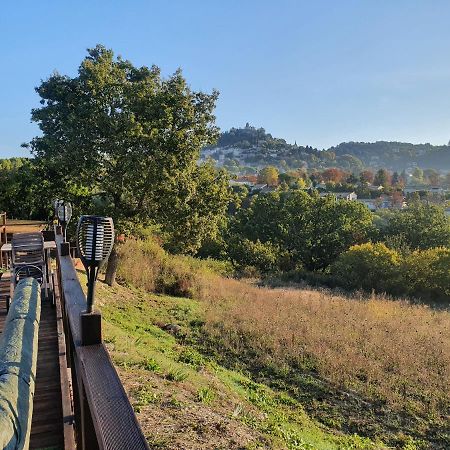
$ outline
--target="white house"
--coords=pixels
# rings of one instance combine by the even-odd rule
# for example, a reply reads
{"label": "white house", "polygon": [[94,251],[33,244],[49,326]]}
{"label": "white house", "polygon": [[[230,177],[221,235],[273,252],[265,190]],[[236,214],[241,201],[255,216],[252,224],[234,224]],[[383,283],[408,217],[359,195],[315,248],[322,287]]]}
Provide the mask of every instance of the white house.
{"label": "white house", "polygon": [[319,193],[320,197],[325,197],[330,195],[333,196],[338,199],[343,199],[351,201],[353,201],[357,200],[357,194],[354,192],[321,192],[323,193]]}
{"label": "white house", "polygon": [[337,199],[343,199],[351,201],[355,201],[358,198],[356,193],[354,192],[340,192],[335,194]]}

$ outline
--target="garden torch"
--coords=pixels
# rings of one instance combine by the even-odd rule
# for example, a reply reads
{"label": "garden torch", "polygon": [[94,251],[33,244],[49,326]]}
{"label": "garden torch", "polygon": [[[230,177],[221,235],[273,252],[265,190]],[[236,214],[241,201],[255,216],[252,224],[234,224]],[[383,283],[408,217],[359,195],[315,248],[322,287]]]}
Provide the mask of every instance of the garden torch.
{"label": "garden torch", "polygon": [[78,224],[76,233],[78,253],[87,273],[88,282],[87,303],[87,313],[91,313],[93,308],[95,284],[99,270],[108,258],[112,250],[114,242],[114,226],[112,218],[96,216],[85,215],[80,217]]}
{"label": "garden torch", "polygon": [[66,233],[67,225],[71,219],[72,215],[72,204],[63,200],[57,200],[55,203],[55,211],[60,223],[62,227],[64,242],[66,241]]}

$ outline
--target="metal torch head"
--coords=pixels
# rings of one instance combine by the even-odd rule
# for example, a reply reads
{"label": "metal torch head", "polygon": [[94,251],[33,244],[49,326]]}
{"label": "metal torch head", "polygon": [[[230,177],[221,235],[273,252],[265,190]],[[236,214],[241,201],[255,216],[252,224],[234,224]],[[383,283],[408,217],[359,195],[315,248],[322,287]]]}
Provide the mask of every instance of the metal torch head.
{"label": "metal torch head", "polygon": [[85,215],[80,217],[77,228],[77,247],[80,258],[86,268],[91,267],[101,267],[107,260],[112,250],[114,242],[114,227],[112,218],[106,217]]}
{"label": "metal torch head", "polygon": [[71,203],[62,201],[59,201],[57,208],[57,215],[60,222],[64,224],[68,224],[72,216],[72,207]]}

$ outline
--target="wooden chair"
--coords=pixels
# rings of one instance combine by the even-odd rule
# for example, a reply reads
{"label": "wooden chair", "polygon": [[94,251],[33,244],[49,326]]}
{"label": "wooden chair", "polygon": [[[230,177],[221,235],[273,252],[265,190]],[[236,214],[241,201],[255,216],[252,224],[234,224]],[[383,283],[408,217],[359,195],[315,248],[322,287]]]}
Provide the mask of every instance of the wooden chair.
{"label": "wooden chair", "polygon": [[29,277],[35,278],[43,288],[45,294],[45,298],[49,298],[49,286],[47,274],[47,266],[44,249],[44,240],[41,232],[35,233],[18,233],[14,234],[11,243],[12,250],[11,273],[11,288],[13,292],[16,285],[21,279]]}

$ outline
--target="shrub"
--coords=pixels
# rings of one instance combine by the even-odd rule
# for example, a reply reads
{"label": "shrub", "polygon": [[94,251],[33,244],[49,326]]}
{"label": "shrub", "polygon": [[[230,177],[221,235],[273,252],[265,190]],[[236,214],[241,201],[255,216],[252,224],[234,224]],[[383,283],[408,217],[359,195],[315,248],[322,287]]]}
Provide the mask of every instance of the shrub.
{"label": "shrub", "polygon": [[275,245],[269,242],[262,243],[259,239],[255,242],[245,238],[241,239],[236,239],[229,245],[229,255],[238,267],[254,267],[263,272],[270,272],[276,269],[278,259],[280,255],[280,249]]}
{"label": "shrub", "polygon": [[332,273],[335,278],[337,283],[346,288],[358,288],[368,290],[374,289],[379,292],[386,292],[395,293],[398,291],[397,282],[399,276],[400,258],[399,254],[394,250],[390,249],[383,243],[367,243],[353,246],[339,257],[332,267]]}
{"label": "shrub", "polygon": [[450,249],[441,247],[422,251],[415,251],[408,256],[405,260],[404,267],[404,277],[406,281],[404,284],[407,289],[407,294],[430,301],[450,301]]}

